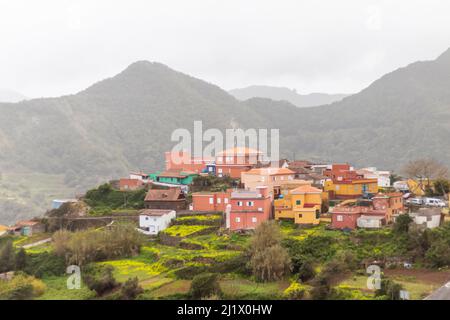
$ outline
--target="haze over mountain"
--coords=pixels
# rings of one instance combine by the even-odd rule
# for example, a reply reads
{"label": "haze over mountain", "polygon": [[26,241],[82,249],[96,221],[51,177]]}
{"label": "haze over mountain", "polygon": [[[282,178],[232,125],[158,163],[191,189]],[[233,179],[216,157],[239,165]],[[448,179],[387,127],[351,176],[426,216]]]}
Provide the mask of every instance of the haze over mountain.
{"label": "haze over mountain", "polygon": [[315,93],[307,94],[303,95],[296,92],[296,90],[283,87],[277,87],[257,85],[244,88],[241,88],[230,90],[229,93],[238,99],[244,101],[253,98],[268,98],[277,101],[287,101],[298,107],[309,107],[329,104],[341,100],[350,95],[346,94],[337,94]]}
{"label": "haze over mountain", "polygon": [[10,102],[12,103],[21,101],[26,99],[27,98],[23,95],[19,93],[12,90],[11,90],[0,88],[0,103],[3,102]]}
{"label": "haze over mountain", "polygon": [[377,166],[384,169],[397,169],[411,159],[430,156],[450,165],[450,101],[450,49],[434,61],[418,62],[385,75],[361,92],[329,105],[310,108],[299,108],[288,102],[257,98],[242,102],[216,86],[173,70],[162,64],[143,61],[135,63],[116,76],[99,82],[78,94],[54,98],[37,99],[14,103],[0,103],[0,223],[10,223],[19,218],[42,214],[44,208],[49,208],[51,198],[72,196],[109,179],[126,175],[129,170],[141,169],[148,171],[159,169],[164,165],[164,151],[170,150],[175,143],[170,141],[171,133],[178,128],[192,129],[194,120],[203,120],[203,128],[280,128],[280,156],[289,157],[295,152],[297,158],[310,158],[331,161],[347,161],[357,166]]}

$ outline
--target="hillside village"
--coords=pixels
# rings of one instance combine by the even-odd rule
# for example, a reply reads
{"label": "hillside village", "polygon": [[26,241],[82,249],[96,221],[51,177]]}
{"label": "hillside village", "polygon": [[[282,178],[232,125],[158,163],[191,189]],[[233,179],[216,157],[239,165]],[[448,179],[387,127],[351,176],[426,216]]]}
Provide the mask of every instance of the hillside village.
{"label": "hillside village", "polygon": [[[376,168],[355,168],[345,163],[315,163],[310,161],[281,159],[274,164],[263,160],[262,152],[251,148],[235,147],[221,152],[214,158],[196,158],[187,153],[165,153],[165,167],[156,172],[135,172],[89,191],[78,199],[54,199],[51,209],[41,218],[18,222],[11,226],[0,226],[0,255],[11,262],[0,264],[0,297],[31,279],[35,286],[25,298],[48,299],[175,299],[204,298],[210,295],[195,296],[194,284],[208,275],[216,285],[210,293],[216,298],[253,299],[386,299],[403,290],[409,299],[423,299],[450,279],[448,253],[441,255],[450,248],[449,235],[448,183],[441,193],[440,188],[444,177],[403,178],[388,171],[381,171]],[[271,238],[285,255],[279,257],[280,270],[272,276],[259,276],[265,262],[252,263],[252,249],[262,235]],[[79,291],[65,289],[65,266],[70,264],[82,266],[88,275]],[[387,284],[383,292],[367,289],[368,265],[381,266]],[[99,282],[109,279],[104,290],[98,289]],[[107,237],[109,242],[96,249]],[[127,288],[135,294],[126,295]]]}

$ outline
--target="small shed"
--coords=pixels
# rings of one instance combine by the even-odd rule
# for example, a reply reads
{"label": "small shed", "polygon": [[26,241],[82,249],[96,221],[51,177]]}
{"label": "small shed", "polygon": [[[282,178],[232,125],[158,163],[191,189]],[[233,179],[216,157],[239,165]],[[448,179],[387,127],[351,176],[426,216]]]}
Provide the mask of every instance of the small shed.
{"label": "small shed", "polygon": [[363,215],[357,219],[357,226],[360,228],[373,229],[377,229],[382,227],[385,223],[385,218],[384,216],[370,215]]}
{"label": "small shed", "polygon": [[147,235],[157,235],[161,231],[167,228],[172,220],[176,218],[176,212],[173,210],[149,209],[147,209],[140,212],[139,221],[139,231]]}

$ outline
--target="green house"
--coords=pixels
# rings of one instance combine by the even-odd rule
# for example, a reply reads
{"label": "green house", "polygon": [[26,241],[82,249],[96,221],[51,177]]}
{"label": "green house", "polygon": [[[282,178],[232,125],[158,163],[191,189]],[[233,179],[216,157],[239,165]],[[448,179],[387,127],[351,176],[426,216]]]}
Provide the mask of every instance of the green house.
{"label": "green house", "polygon": [[168,170],[170,171],[159,172],[151,174],[149,176],[152,181],[170,184],[184,185],[188,185],[192,184],[193,180],[198,174],[194,172],[182,171]]}

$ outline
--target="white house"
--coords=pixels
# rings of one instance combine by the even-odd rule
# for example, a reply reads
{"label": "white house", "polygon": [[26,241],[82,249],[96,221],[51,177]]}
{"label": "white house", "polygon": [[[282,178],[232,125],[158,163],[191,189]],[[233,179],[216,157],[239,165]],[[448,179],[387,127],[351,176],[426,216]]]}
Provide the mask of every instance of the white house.
{"label": "white house", "polygon": [[378,181],[378,186],[384,188],[390,187],[391,186],[390,179],[390,174],[392,174],[388,171],[380,171],[375,167],[367,167],[369,168],[364,168],[356,171],[360,174],[363,174],[365,179],[377,179]]}
{"label": "white house", "polygon": [[172,220],[176,218],[176,213],[174,210],[152,209],[146,209],[141,212],[139,218],[139,231],[147,235],[157,235],[161,231],[167,228]]}
{"label": "white house", "polygon": [[410,213],[410,215],[414,220],[414,222],[418,225],[420,225],[429,229],[432,229],[440,226],[442,215],[440,209],[422,208],[417,211],[418,212]]}
{"label": "white house", "polygon": [[129,175],[129,179],[139,180],[145,183],[148,182],[149,182],[150,178],[148,174],[143,173],[139,172],[131,172]]}

